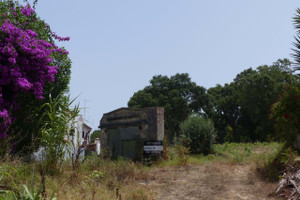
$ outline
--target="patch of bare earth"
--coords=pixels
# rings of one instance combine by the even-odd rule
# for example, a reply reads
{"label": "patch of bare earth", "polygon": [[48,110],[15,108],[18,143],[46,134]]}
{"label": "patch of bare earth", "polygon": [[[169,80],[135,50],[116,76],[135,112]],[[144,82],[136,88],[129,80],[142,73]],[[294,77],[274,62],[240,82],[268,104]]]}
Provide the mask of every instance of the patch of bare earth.
{"label": "patch of bare earth", "polygon": [[263,200],[276,199],[268,195],[274,191],[276,187],[276,183],[273,184],[264,182],[258,179],[251,165],[242,164],[224,163],[217,162],[217,163],[206,164],[180,167],[156,168],[150,172],[151,180],[139,183],[144,185],[150,190],[154,192],[154,199],[175,200],[194,200],[198,199],[219,200]]}

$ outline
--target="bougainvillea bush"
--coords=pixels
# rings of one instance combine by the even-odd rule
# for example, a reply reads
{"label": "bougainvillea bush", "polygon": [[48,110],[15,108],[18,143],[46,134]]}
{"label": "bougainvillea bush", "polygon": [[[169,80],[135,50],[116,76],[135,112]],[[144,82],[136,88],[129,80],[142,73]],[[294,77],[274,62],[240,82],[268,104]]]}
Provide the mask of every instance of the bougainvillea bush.
{"label": "bougainvillea bush", "polygon": [[285,143],[287,147],[294,147],[295,145],[296,138],[300,133],[300,91],[299,87],[295,86],[288,86],[286,90],[281,96],[279,100],[274,104],[273,105],[271,111],[271,118],[275,120],[275,124],[277,133],[278,135]]}
{"label": "bougainvillea bush", "polygon": [[[19,134],[16,132],[22,132],[26,126],[22,128],[22,123],[29,121],[33,121],[34,117],[29,120],[29,116],[33,116],[37,117],[38,107],[42,104],[45,97],[55,91],[58,95],[67,89],[70,73],[70,61],[67,56],[68,52],[54,44],[55,40],[62,41],[69,40],[69,37],[60,37],[51,31],[49,26],[43,20],[39,19],[34,9],[28,4],[24,6],[12,1],[0,2],[0,12],[1,16],[0,21],[0,140],[9,136],[13,138],[14,134]],[[33,137],[23,133],[23,137]],[[56,81],[56,76],[60,76],[60,79]],[[55,82],[59,82],[56,87],[55,89]],[[14,145],[19,142],[14,141]],[[18,123],[18,127],[14,126]]]}

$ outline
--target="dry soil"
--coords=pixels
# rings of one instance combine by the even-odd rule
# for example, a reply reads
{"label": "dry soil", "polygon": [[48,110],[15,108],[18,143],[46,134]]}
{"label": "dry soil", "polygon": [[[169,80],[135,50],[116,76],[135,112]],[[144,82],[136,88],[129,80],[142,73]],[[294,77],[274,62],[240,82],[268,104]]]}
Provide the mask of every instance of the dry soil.
{"label": "dry soil", "polygon": [[272,193],[275,189],[277,184],[264,182],[257,177],[254,169],[255,167],[250,164],[223,163],[217,162],[219,163],[213,163],[197,165],[191,165],[179,167],[157,168],[150,172],[150,179],[146,181],[141,181],[140,183],[152,191],[154,199],[161,200],[194,200],[198,199],[213,200],[263,200],[276,199]]}

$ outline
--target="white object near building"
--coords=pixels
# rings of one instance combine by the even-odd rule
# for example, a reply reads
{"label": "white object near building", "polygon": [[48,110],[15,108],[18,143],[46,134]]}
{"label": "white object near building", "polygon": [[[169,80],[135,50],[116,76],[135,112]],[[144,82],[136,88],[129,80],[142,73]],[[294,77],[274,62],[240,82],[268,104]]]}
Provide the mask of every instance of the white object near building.
{"label": "white object near building", "polygon": [[98,138],[95,139],[96,147],[96,152],[98,156],[100,155],[101,151],[101,146],[100,139]]}

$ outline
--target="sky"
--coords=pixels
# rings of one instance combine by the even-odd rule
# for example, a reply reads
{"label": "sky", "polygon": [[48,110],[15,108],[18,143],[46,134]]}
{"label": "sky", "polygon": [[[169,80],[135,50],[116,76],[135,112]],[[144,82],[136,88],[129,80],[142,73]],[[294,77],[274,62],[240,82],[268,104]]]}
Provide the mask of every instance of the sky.
{"label": "sky", "polygon": [[192,81],[207,89],[220,84],[230,83],[237,74],[250,67],[254,68],[265,64],[270,65],[278,59],[287,58],[293,61],[291,56],[295,32],[292,19],[300,5],[300,0],[165,0],[88,0],[84,1],[74,0],[39,0],[36,9],[38,15],[50,25],[52,30],[61,36],[71,36],[71,41],[58,44],[68,49],[72,64],[72,70],[70,86],[70,95],[74,98],[78,96],[76,103],[80,103],[81,112],[92,128],[96,130],[103,114],[122,107],[126,107],[130,98],[134,93],[148,85],[153,75],[164,75],[171,76],[177,73],[188,73]]}

